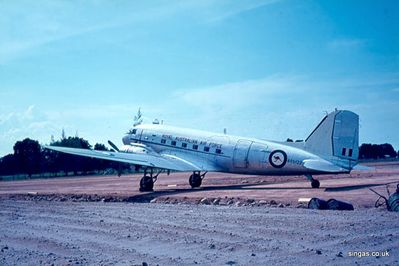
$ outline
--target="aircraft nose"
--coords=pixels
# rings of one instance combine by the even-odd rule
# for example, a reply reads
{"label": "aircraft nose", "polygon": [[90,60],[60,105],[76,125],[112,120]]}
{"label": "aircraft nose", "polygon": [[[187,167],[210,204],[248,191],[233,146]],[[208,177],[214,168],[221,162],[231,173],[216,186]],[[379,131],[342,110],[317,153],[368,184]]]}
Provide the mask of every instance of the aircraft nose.
{"label": "aircraft nose", "polygon": [[122,141],[124,145],[128,145],[129,143],[130,136],[129,135],[125,135],[122,139]]}

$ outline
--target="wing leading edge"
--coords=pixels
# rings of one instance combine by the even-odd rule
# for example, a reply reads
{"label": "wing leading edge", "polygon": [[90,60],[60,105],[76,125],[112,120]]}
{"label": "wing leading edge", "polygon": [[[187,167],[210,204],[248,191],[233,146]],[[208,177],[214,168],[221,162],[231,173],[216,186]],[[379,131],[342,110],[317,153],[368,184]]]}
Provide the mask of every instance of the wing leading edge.
{"label": "wing leading edge", "polygon": [[101,151],[85,149],[70,148],[55,146],[43,146],[44,148],[60,152],[81,156],[100,159],[109,160],[113,161],[126,163],[157,168],[173,170],[180,171],[209,171],[213,169],[204,169],[195,165],[195,163],[190,162],[182,158],[176,156],[166,155],[159,154],[154,152],[152,153],[133,153],[117,152]]}

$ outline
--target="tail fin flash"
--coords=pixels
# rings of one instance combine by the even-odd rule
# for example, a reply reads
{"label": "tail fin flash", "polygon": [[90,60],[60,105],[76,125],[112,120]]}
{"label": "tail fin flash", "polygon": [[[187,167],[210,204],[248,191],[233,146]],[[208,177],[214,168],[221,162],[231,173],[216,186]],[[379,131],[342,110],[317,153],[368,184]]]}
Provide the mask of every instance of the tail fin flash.
{"label": "tail fin flash", "polygon": [[337,110],[324,117],[324,118],[306,140],[305,145],[305,149],[320,156],[330,160],[334,160],[339,164],[345,167],[352,168],[357,162],[359,151],[359,116],[353,112],[344,110],[344,111]]}

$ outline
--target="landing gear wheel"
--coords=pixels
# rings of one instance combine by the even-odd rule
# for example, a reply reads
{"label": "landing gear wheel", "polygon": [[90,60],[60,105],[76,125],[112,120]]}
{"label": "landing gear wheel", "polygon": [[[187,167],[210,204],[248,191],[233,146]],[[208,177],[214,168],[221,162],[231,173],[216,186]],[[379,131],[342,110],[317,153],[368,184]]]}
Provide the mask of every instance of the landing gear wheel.
{"label": "landing gear wheel", "polygon": [[197,174],[192,174],[189,179],[189,183],[192,188],[200,187],[202,183],[202,180],[201,175]]}
{"label": "landing gear wheel", "polygon": [[150,176],[143,176],[140,181],[140,192],[153,191],[154,182],[152,177]]}
{"label": "landing gear wheel", "polygon": [[317,180],[315,179],[311,181],[311,184],[312,188],[319,188],[320,186],[320,182]]}

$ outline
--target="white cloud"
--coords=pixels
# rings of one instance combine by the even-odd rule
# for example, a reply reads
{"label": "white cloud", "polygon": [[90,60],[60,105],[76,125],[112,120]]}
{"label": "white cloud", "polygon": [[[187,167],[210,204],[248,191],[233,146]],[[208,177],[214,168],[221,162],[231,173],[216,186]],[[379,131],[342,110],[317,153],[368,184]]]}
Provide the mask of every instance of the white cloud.
{"label": "white cloud", "polygon": [[221,20],[258,7],[275,2],[275,0],[263,1],[240,1],[236,2],[213,0],[203,1],[152,1],[148,3],[141,3],[128,1],[119,3],[107,1],[81,2],[57,1],[29,1],[23,2],[19,1],[2,3],[2,15],[0,19],[0,64],[4,64],[13,60],[29,55],[34,51],[47,44],[90,33],[130,25],[130,29],[139,28],[142,23],[158,21],[184,14],[190,13],[191,18],[203,21],[212,21]]}
{"label": "white cloud", "polygon": [[[262,104],[271,101],[272,97],[276,97],[286,95],[294,91],[298,90],[297,81],[302,78],[298,76],[280,76],[276,75],[263,79],[236,82],[202,88],[177,91],[174,95],[180,100],[189,105],[198,107],[204,109],[214,108],[220,106],[233,109],[243,108],[248,106]],[[304,93],[309,88],[302,88]]]}
{"label": "white cloud", "polygon": [[8,123],[8,124],[19,123],[25,122],[33,119],[33,113],[35,106],[33,105],[31,105],[27,107],[27,109],[21,112],[12,112],[0,114],[0,126],[2,126]]}
{"label": "white cloud", "polygon": [[[177,118],[188,117],[187,121],[178,125],[193,127],[208,130],[215,130],[220,132],[224,127],[228,128],[230,133],[269,139],[283,140],[289,137],[297,139],[306,137],[324,115],[326,111],[331,113],[335,108],[352,110],[359,113],[364,122],[377,113],[385,119],[392,120],[393,115],[399,115],[397,109],[391,107],[399,104],[399,100],[386,94],[390,87],[399,83],[399,76],[395,73],[382,75],[371,75],[329,80],[303,76],[277,75],[262,79],[223,84],[209,87],[176,91],[173,103],[175,114],[169,117],[176,122]],[[379,122],[373,119],[373,123]]]}
{"label": "white cloud", "polygon": [[399,143],[394,143],[397,124],[399,98],[392,93],[399,84],[399,76],[395,73],[375,76],[371,75],[329,80],[306,76],[288,75],[275,75],[255,80],[248,80],[192,89],[177,90],[168,97],[148,99],[137,98],[133,101],[123,101],[119,104],[94,104],[69,107],[61,105],[46,110],[39,106],[31,105],[22,110],[16,110],[11,107],[1,108],[0,119],[0,155],[10,152],[15,141],[28,137],[36,139],[43,143],[48,143],[52,134],[58,138],[63,127],[69,135],[74,135],[77,130],[80,136],[89,140],[91,144],[98,142],[105,143],[109,139],[119,144],[122,136],[130,127],[138,108],[141,107],[146,123],[150,123],[156,118],[172,125],[221,132],[225,126],[230,134],[256,137],[265,139],[284,140],[288,138],[301,139],[306,137],[324,115],[324,111],[331,111],[335,108],[352,110],[360,114],[363,130],[360,138],[366,141],[380,140],[381,131],[387,141],[397,147]]}
{"label": "white cloud", "polygon": [[7,113],[3,113],[0,117],[0,147],[1,155],[12,152],[13,144],[17,141],[28,137],[48,142],[51,135],[55,132],[60,132],[62,128],[60,124],[61,121],[53,120],[49,120],[46,115],[36,108],[35,105],[30,105],[24,110],[17,110]]}
{"label": "white cloud", "polygon": [[217,10],[215,10],[213,15],[206,22],[214,22],[221,21],[234,16],[257,8],[276,3],[282,0],[252,0],[250,1],[215,1],[217,2],[212,1],[214,5],[216,3]]}

